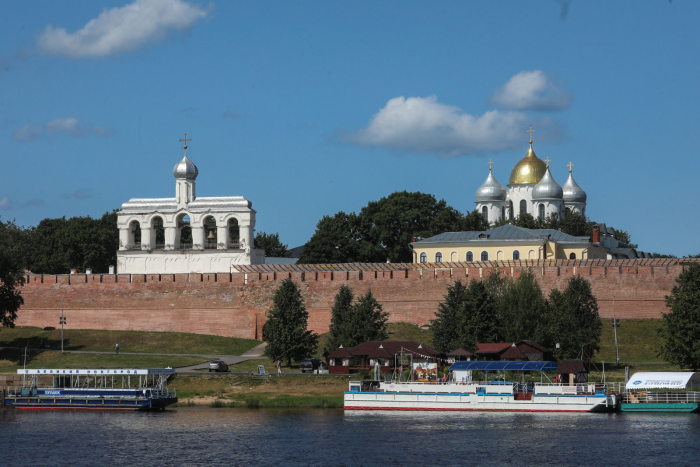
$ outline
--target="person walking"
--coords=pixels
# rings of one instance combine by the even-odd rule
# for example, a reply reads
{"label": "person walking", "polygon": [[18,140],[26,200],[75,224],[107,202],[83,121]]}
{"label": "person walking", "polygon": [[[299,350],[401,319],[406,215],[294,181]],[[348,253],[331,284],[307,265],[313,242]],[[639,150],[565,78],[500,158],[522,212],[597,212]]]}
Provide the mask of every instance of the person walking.
{"label": "person walking", "polygon": [[119,352],[119,344],[117,343],[115,347],[115,353],[118,354]]}
{"label": "person walking", "polygon": [[280,374],[281,374],[281,363],[279,359],[277,362],[277,373]]}

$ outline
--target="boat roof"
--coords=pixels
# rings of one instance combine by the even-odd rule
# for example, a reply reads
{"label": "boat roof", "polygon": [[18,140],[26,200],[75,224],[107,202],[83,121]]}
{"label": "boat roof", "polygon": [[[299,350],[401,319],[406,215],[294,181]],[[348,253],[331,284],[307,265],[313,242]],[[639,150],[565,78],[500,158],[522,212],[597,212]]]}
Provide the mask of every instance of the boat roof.
{"label": "boat roof", "polygon": [[626,390],[655,389],[659,388],[672,389],[677,389],[696,388],[700,389],[700,373],[694,372],[639,372],[633,374],[626,385]]}
{"label": "boat roof", "polygon": [[497,370],[520,371],[545,371],[556,370],[558,366],[557,363],[548,361],[460,361],[453,364],[450,368],[451,371],[458,370]]}
{"label": "boat roof", "polygon": [[114,375],[124,375],[128,376],[133,375],[166,375],[175,374],[175,370],[171,368],[161,369],[106,369],[103,368],[99,369],[20,369],[16,371],[20,375]]}

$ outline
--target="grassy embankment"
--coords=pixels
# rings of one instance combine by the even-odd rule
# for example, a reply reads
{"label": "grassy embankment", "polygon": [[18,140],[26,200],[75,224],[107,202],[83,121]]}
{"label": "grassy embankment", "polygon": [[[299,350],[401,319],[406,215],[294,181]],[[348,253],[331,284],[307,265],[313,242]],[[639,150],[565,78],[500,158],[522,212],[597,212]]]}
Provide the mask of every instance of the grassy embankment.
{"label": "grassy embankment", "polygon": [[[107,354],[77,354],[54,352],[61,349],[60,330],[47,331],[32,327],[0,328],[0,347],[30,348],[27,354],[27,368],[76,368],[89,367],[156,368],[185,366],[200,363],[208,359],[192,355],[239,355],[259,344],[255,340],[183,333],[140,332],[132,331],[72,330],[64,330],[64,350],[111,352]],[[13,373],[22,366],[25,350],[3,349],[0,352],[0,371]],[[167,356],[127,355],[124,353],[168,353],[190,355],[194,356]],[[120,355],[113,354],[115,343],[120,345]]]}

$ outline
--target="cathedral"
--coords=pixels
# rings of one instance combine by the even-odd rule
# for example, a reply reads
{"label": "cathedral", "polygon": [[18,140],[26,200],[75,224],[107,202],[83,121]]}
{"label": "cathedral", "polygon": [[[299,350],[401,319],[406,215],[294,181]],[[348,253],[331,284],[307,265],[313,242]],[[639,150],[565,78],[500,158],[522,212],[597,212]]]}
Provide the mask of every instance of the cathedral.
{"label": "cathedral", "polygon": [[489,223],[493,223],[503,219],[512,220],[525,213],[530,214],[534,217],[543,220],[555,213],[561,220],[565,215],[565,209],[585,215],[587,195],[577,184],[573,179],[572,170],[573,164],[569,163],[569,177],[562,187],[554,180],[549,167],[549,158],[544,161],[538,158],[533,149],[532,136],[530,138],[528,154],[513,167],[510,177],[507,190],[493,177],[491,161],[486,181],[477,189],[475,198],[476,208]]}

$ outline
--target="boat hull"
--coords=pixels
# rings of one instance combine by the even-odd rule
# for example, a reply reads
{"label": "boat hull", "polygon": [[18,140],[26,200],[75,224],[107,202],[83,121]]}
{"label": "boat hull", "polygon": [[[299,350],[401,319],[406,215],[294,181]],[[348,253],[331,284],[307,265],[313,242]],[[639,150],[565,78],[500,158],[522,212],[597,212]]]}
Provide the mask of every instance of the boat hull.
{"label": "boat hull", "polygon": [[512,394],[489,394],[485,395],[450,393],[402,393],[380,392],[345,392],[344,403],[345,410],[377,410],[400,411],[493,411],[516,412],[602,412],[613,410],[614,406],[607,395],[532,395],[530,399],[519,400]]}
{"label": "boat hull", "polygon": [[626,412],[668,412],[691,413],[700,413],[700,404],[696,403],[631,403],[629,404],[620,404],[620,410]]}

